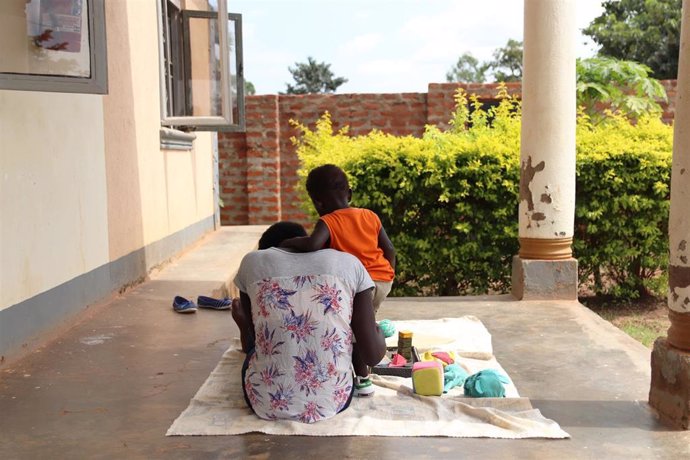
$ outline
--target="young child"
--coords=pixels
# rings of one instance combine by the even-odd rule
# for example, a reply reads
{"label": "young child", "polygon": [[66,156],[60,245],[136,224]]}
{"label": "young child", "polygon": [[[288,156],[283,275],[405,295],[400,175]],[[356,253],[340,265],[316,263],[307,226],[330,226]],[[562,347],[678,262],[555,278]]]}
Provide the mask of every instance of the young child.
{"label": "young child", "polygon": [[[306,252],[311,252],[326,248],[331,248],[352,254],[360,260],[375,284],[373,304],[375,313],[390,291],[393,283],[395,266],[395,250],[383,227],[379,218],[375,213],[367,209],[349,207],[352,194],[346,174],[335,165],[328,164],[313,169],[307,177],[306,188],[314,206],[320,217],[311,235],[304,237],[291,238],[283,242],[280,246]],[[373,388],[368,376],[368,366],[356,360],[356,346],[353,355],[353,365],[357,378],[355,385],[357,395],[365,395],[373,393]]]}

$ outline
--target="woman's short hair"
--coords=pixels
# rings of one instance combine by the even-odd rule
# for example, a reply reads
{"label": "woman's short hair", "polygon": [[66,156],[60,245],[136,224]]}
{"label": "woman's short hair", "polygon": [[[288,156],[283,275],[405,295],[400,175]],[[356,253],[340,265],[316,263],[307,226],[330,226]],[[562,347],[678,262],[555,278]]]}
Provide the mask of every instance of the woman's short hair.
{"label": "woman's short hair", "polygon": [[297,223],[288,221],[281,221],[270,226],[262,235],[258,244],[258,249],[261,250],[279,246],[284,240],[294,237],[299,237],[306,236],[307,234],[303,226]]}

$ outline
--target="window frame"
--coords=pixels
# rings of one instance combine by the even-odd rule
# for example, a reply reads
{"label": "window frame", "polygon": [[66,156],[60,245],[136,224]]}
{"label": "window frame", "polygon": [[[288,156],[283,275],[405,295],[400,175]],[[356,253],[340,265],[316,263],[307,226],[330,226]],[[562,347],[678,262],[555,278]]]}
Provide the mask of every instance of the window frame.
{"label": "window frame", "polygon": [[[228,93],[228,97],[230,106],[230,124],[223,126],[208,125],[200,124],[195,126],[195,129],[200,130],[227,132],[244,132],[246,128],[245,113],[245,105],[243,59],[242,24],[242,15],[238,13],[226,13],[227,21],[232,21],[234,26],[235,47],[235,60],[237,64],[237,70],[236,81],[237,91],[236,95],[237,103],[237,114],[238,120],[233,120],[232,103],[232,94]],[[183,12],[183,27],[185,36],[189,36],[189,18],[204,18],[211,19],[217,16],[215,12],[193,11],[187,10]],[[184,59],[185,75],[191,75],[189,41],[186,41],[184,51]],[[228,82],[227,90],[230,91],[231,72],[228,76]],[[225,56],[230,56],[228,51]]]}
{"label": "window frame", "polygon": [[19,73],[0,72],[0,90],[12,90],[73,93],[96,94],[108,94],[106,19],[105,14],[104,0],[84,0],[87,5],[87,21],[89,32],[89,47],[90,77],[81,77],[54,75],[43,75]]}
{"label": "window frame", "polygon": [[[199,12],[202,17],[212,18],[216,16],[219,35],[221,76],[220,82],[221,92],[221,116],[171,116],[168,112],[168,85],[166,72],[167,58],[170,54],[170,48],[171,37],[167,19],[168,15],[167,8],[168,0],[158,0],[159,45],[160,101],[161,126],[167,127],[209,131],[219,131],[232,128],[232,107],[230,101],[230,75],[228,44],[228,22],[227,4],[222,0],[218,2],[218,12],[205,12],[180,9],[178,3],[173,1],[183,14],[194,13],[195,18]],[[190,56],[185,56],[184,61],[188,61]],[[183,29],[185,24],[183,18]],[[179,64],[184,66],[184,62]]]}

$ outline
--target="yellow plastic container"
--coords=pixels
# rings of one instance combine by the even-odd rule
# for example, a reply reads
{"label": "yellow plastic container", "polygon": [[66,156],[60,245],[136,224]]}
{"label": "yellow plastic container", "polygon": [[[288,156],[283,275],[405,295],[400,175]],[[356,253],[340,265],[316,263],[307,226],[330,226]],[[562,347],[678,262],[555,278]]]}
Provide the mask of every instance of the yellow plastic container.
{"label": "yellow plastic container", "polygon": [[428,396],[439,396],[443,394],[443,386],[444,382],[443,373],[443,367],[439,361],[423,361],[414,363],[412,373],[413,389],[416,394]]}

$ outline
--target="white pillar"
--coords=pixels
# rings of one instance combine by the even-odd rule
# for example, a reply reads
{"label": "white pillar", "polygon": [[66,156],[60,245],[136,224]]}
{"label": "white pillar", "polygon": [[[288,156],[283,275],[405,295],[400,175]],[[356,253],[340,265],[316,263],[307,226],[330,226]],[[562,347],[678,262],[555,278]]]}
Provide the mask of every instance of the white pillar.
{"label": "white pillar", "polygon": [[558,260],[572,258],[571,246],[574,229],[575,194],[576,70],[575,66],[576,12],[576,0],[524,0],[524,45],[522,98],[521,171],[519,218],[520,258],[525,259]]}
{"label": "white pillar", "polygon": [[674,134],[671,185],[671,198],[669,222],[669,246],[670,251],[669,270],[669,294],[668,303],[670,310],[671,327],[668,333],[668,342],[678,348],[690,351],[690,209],[688,203],[690,203],[690,0],[684,0],[683,5],[681,40],[677,85],[677,96],[674,121]]}
{"label": "white pillar", "polygon": [[690,197],[690,0],[683,0],[683,6],[679,63],[677,85],[677,95],[674,125],[674,140],[671,185],[671,201],[669,221],[669,242],[670,246],[669,275],[669,317],[671,324],[666,337],[660,337],[655,341],[651,358],[651,377],[649,403],[664,421],[677,428],[690,429],[690,345],[690,259],[690,214],[688,204]]}
{"label": "white pillar", "polygon": [[577,296],[577,262],[572,256],[572,239],[574,231],[575,199],[575,137],[576,129],[575,0],[524,0],[524,42],[522,96],[521,168],[519,206],[519,254],[513,258],[512,275],[512,294],[520,300],[539,300],[546,299],[575,300]]}

